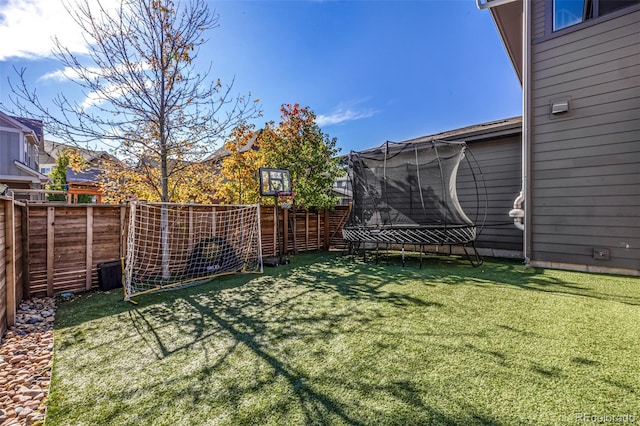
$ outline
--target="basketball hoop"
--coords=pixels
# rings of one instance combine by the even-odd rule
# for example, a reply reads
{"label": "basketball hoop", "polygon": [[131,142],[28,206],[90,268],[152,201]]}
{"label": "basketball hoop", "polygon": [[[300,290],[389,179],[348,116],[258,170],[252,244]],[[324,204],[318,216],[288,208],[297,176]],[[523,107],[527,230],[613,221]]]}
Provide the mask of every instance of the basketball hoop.
{"label": "basketball hoop", "polygon": [[290,209],[292,206],[294,202],[295,196],[295,192],[291,191],[283,191],[281,192],[277,192],[276,194],[278,205],[283,209]]}

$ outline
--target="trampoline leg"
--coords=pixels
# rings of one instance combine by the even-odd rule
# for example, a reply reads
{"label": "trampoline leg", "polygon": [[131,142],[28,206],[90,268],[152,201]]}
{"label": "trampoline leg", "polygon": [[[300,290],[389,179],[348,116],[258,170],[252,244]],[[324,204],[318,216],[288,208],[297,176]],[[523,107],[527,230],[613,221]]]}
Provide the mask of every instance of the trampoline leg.
{"label": "trampoline leg", "polygon": [[406,266],[405,265],[405,253],[404,244],[402,244],[401,252],[402,254],[402,267]]}
{"label": "trampoline leg", "polygon": [[475,267],[482,265],[483,261],[482,257],[479,254],[475,246],[475,242],[471,242],[471,247],[474,251],[470,254],[467,249],[468,249],[467,244],[464,244],[463,247],[464,251],[472,266]]}
{"label": "trampoline leg", "polygon": [[343,248],[342,252],[341,250],[341,256],[345,256],[347,254],[351,254],[352,250],[352,243],[350,240],[347,244],[346,248]]}
{"label": "trampoline leg", "polygon": [[420,268],[421,270],[423,263],[423,247],[424,246],[420,245],[420,258],[419,256],[420,261],[419,263],[420,265],[419,269]]}
{"label": "trampoline leg", "polygon": [[375,264],[378,264],[379,262],[379,243],[377,242],[376,241]]}

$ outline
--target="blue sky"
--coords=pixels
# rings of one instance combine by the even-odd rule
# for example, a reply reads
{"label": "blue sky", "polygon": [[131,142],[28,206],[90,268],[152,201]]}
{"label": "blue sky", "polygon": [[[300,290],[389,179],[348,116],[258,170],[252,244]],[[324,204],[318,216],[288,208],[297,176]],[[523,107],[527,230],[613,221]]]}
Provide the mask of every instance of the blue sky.
{"label": "blue sky", "polygon": [[[219,14],[219,26],[207,34],[209,41],[199,53],[198,62],[212,65],[212,76],[221,78],[224,84],[235,77],[234,92],[244,94],[248,92],[260,99],[264,115],[254,121],[258,128],[270,120],[278,121],[280,104],[298,102],[313,109],[324,132],[337,139],[343,153],[381,145],[385,140],[399,141],[479,123],[516,116],[521,113],[521,89],[489,12],[477,10],[474,0],[369,1],[264,1],[211,1],[209,6]],[[7,78],[16,79],[12,67],[26,67],[29,81],[43,99],[50,99],[61,89],[68,95],[73,86],[42,77],[61,68],[48,56],[51,35],[57,35],[76,51],[86,49],[74,26],[66,22],[58,0],[0,0],[0,97],[3,103],[7,101]],[[6,40],[21,40],[7,44]]]}

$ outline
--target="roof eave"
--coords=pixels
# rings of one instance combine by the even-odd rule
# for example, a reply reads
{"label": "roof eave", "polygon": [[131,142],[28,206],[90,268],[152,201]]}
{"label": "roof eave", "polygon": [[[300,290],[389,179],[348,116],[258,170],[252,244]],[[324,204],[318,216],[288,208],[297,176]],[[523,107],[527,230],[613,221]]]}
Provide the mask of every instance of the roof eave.
{"label": "roof eave", "polygon": [[490,9],[490,13],[499,32],[508,55],[512,63],[519,80],[522,84],[522,74],[523,70],[522,61],[523,31],[522,6],[522,0],[518,0],[512,2],[495,6]]}
{"label": "roof eave", "polygon": [[49,181],[49,177],[35,170],[16,160],[14,160],[14,165],[19,169],[29,174],[38,179],[42,182],[46,182],[45,183]]}

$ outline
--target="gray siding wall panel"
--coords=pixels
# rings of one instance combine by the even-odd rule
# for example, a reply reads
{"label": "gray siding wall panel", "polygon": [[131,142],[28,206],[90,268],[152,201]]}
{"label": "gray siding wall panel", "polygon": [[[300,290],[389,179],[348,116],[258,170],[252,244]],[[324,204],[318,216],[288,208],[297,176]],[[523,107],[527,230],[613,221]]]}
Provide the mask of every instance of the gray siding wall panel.
{"label": "gray siding wall panel", "polygon": [[[618,102],[626,100],[636,100],[636,92],[635,88],[629,88],[618,90],[614,89],[613,91],[601,92],[596,92],[592,94],[588,93],[582,93],[580,97],[581,98],[571,99],[573,110],[580,108],[585,108]],[[544,116],[550,114],[550,106],[547,102],[543,103],[546,99],[538,99],[538,103],[533,104],[533,114],[536,116]],[[629,82],[633,82],[632,78]],[[602,90],[602,87],[597,88]]]}
{"label": "gray siding wall panel", "polygon": [[13,162],[20,159],[19,152],[20,147],[19,142],[20,135],[16,132],[0,131],[0,175],[12,174],[13,175],[17,173],[17,170]]}
{"label": "gray siding wall panel", "polygon": [[[569,34],[533,41],[533,54],[544,54],[546,58],[558,56],[578,50],[586,44],[595,45],[626,35],[630,32],[635,32],[634,28],[637,24],[633,15],[637,13],[637,9],[622,16],[619,16],[614,19],[598,18],[599,22],[595,25],[580,25],[574,26],[578,31]],[[536,3],[544,3],[546,0],[532,0]],[[536,64],[532,64],[535,70]],[[551,52],[547,54],[544,52]]]}
{"label": "gray siding wall panel", "polygon": [[531,6],[532,10],[532,35],[533,39],[537,39],[545,36],[545,15],[546,3],[543,1],[534,1]]}
{"label": "gray siding wall panel", "polygon": [[[542,162],[549,162],[576,158],[573,149],[568,149],[553,149],[537,153],[536,160]],[[635,141],[629,141],[631,142],[619,143],[608,143],[608,155],[625,154],[636,152],[640,152],[640,145]],[[592,146],[586,145],[581,151],[582,158],[597,156],[602,156],[602,149],[601,144]]]}
{"label": "gray siding wall panel", "polygon": [[[616,222],[619,217],[625,217],[637,219],[637,207],[633,206],[583,206],[579,209],[569,209],[563,206],[550,206],[548,207],[534,207],[533,212],[542,217],[547,216],[559,217],[563,216],[572,218],[582,216],[598,216],[606,219],[606,223],[610,226]],[[583,229],[585,234],[591,232],[588,226]],[[636,232],[635,227],[629,231]],[[558,235],[557,237],[559,242],[562,241]],[[612,215],[612,210],[615,210],[615,215]],[[554,220],[557,218],[548,218]]]}
{"label": "gray siding wall panel", "polygon": [[[583,259],[593,256],[593,251],[581,245],[557,244],[540,244],[540,248],[543,249],[546,254],[545,262],[552,262],[576,264],[583,264],[611,268],[611,261],[598,261],[594,260],[589,263],[585,263]],[[634,259],[632,254],[629,254],[631,250],[626,249],[610,248],[610,255],[612,259],[620,259],[620,263],[623,263],[628,266],[620,269],[632,270],[636,270],[640,269],[640,260]]]}
{"label": "gray siding wall panel", "polygon": [[640,185],[640,177],[636,166],[634,170],[624,174],[599,175],[596,170],[592,170],[588,175],[586,170],[581,173],[577,173],[564,169],[566,171],[553,175],[548,172],[543,172],[541,176],[535,176],[534,189],[551,188],[566,188],[567,190],[579,187],[593,188],[599,186],[608,187],[612,191],[620,185]]}
{"label": "gray siding wall panel", "polygon": [[615,19],[615,25],[613,19],[607,20],[597,25],[581,29],[579,35],[571,34],[556,37],[534,43],[532,49],[534,55],[544,55],[543,60],[532,64],[532,70],[536,72],[557,64],[567,63],[578,60],[583,61],[589,60],[588,54],[592,52],[598,55],[611,50],[611,46],[619,43],[620,47],[628,46],[631,37],[639,32],[636,24],[633,20],[633,13]]}
{"label": "gray siding wall panel", "polygon": [[[617,64],[610,61],[607,64],[596,66],[592,69],[580,69],[570,73],[565,71],[554,78],[549,77],[536,81],[534,88],[536,95],[534,99],[538,99],[541,97],[554,95],[559,96],[563,94],[562,92],[570,92],[591,87],[595,84],[602,84],[617,81],[629,77],[636,77],[637,65],[630,64],[626,61]],[[619,84],[618,89],[623,88]],[[636,79],[632,78],[632,82]]]}
{"label": "gray siding wall panel", "polygon": [[[583,232],[583,227],[570,224],[559,225],[553,224],[555,225],[540,225],[538,230],[541,236],[539,240],[541,243],[545,240],[544,235],[549,237],[560,232],[566,235],[570,235],[574,242],[594,236],[609,238],[614,238],[616,241],[610,241],[611,244],[617,244],[620,238],[626,239],[629,237],[628,232],[628,228],[623,226],[614,226],[618,224],[613,224],[606,229],[599,227],[592,227],[593,233],[587,236]],[[556,242],[555,240],[551,239],[550,242]],[[636,243],[638,240],[636,237]],[[603,238],[601,241],[605,241]]]}
{"label": "gray siding wall panel", "polygon": [[[557,97],[573,93],[579,89],[578,99],[600,96],[611,93],[615,93],[622,90],[630,90],[636,82],[638,76],[619,77],[620,70],[616,70],[616,72],[591,80],[590,84],[585,86],[584,84],[578,87],[574,86],[570,87],[566,94],[552,89],[551,88],[544,93],[544,89],[539,90],[538,97],[534,99],[532,104],[534,108],[544,105],[548,105],[548,101],[547,97],[555,95]],[[631,66],[630,71],[634,70]]]}
{"label": "gray siding wall panel", "polygon": [[[486,202],[487,206],[485,226],[480,235],[477,242],[477,247],[512,251],[522,253],[523,236],[522,232],[518,230],[508,216],[508,212],[512,207],[513,201],[517,196],[520,190],[521,180],[521,134],[488,141],[469,142],[470,150],[479,164],[487,191]],[[473,177],[466,166],[462,165],[459,171],[457,190],[461,205],[467,214],[474,219],[476,202],[476,187],[473,181]],[[480,203],[484,206],[484,193],[482,193]]]}
{"label": "gray siding wall panel", "polygon": [[574,52],[545,60],[544,63],[539,63],[534,71],[539,80],[549,77],[555,77],[564,70],[571,70],[577,68],[587,68],[593,66],[601,66],[606,67],[612,60],[621,61],[638,53],[639,48],[637,42],[640,32],[639,31],[621,39],[615,43],[603,43],[586,49],[591,56],[585,57],[585,51]]}
{"label": "gray siding wall panel", "polygon": [[[569,150],[577,148],[587,149],[591,147],[600,147],[602,144],[602,135],[595,134],[584,137],[566,138],[563,147],[559,148],[553,142],[553,140],[542,141],[544,135],[539,136],[537,140],[537,152],[542,153],[552,151],[558,152],[562,150]],[[607,141],[611,146],[622,143],[633,142],[640,140],[640,131],[628,131],[626,132],[615,133],[606,135]],[[549,138],[554,135],[548,134]],[[598,129],[602,129],[601,125]]]}
{"label": "gray siding wall panel", "polygon": [[[547,169],[540,173],[537,180],[540,184],[536,187],[540,190],[544,190],[551,189],[555,191],[563,191],[565,186],[554,187],[552,182],[550,182],[551,187],[546,187],[544,182],[560,179],[574,178],[583,179],[598,176],[602,178],[610,176],[627,176],[631,177],[635,175],[638,169],[638,164],[630,163],[620,165],[620,164],[583,168],[577,167],[573,167],[557,169]],[[602,185],[592,185],[583,187],[585,191],[595,194],[605,195],[611,193],[611,189],[607,188]],[[628,184],[632,186],[633,178],[628,180],[624,178],[623,183],[618,183],[617,188],[624,195],[628,195],[640,191],[624,190]],[[573,187],[572,191],[580,190],[580,188]]]}
{"label": "gray siding wall panel", "polygon": [[[613,195],[596,197],[586,196],[575,196],[572,191],[568,191],[567,195],[552,197],[551,196],[534,198],[534,204],[538,207],[544,207],[548,206],[558,208],[559,210],[568,208],[570,213],[581,213],[582,210],[588,210],[601,207],[607,208],[611,206],[621,207],[626,206],[632,207],[638,204],[633,198],[635,197]],[[589,230],[589,232],[594,232],[594,230]],[[611,224],[616,223],[613,220]],[[579,209],[580,211],[575,211]]]}
{"label": "gray siding wall panel", "polygon": [[[537,221],[538,226],[550,225],[561,226],[570,226],[587,227],[595,229],[603,229],[612,225],[609,217],[593,216],[579,216],[575,215],[557,216],[558,215],[552,217],[546,216],[540,217]],[[635,217],[618,217],[616,219],[615,226],[629,228],[637,227],[638,223]]]}
{"label": "gray siding wall panel", "polygon": [[[622,135],[625,137],[634,137],[634,135],[640,135],[640,130],[626,128],[625,123],[615,122],[596,126],[589,126],[576,129],[572,129],[564,131],[560,130],[553,132],[542,133],[536,134],[536,144],[548,144],[545,146],[541,147],[540,151],[554,149],[552,144],[555,144],[556,149],[569,149],[570,142],[574,142],[581,140],[585,141],[586,146],[593,146],[595,141],[597,145],[602,145],[603,140],[606,141],[615,140]],[[561,138],[565,143],[559,147],[556,143]]]}
{"label": "gray siding wall panel", "polygon": [[[640,266],[640,42],[640,11],[636,10],[628,14],[604,20],[569,33],[534,43],[532,47],[532,91],[531,200],[532,260],[540,262],[558,262],[637,270]],[[565,116],[552,117],[550,113],[550,102],[567,98],[571,103],[571,111]],[[610,249],[611,260],[593,260],[594,247]],[[534,34],[540,34],[538,19],[534,16]],[[535,5],[545,2],[538,0]]]}
{"label": "gray siding wall panel", "polygon": [[[536,160],[539,162],[537,170],[541,172],[541,177],[544,177],[543,172],[547,170],[557,170],[569,167],[573,170],[577,168],[583,168],[587,170],[592,170],[597,167],[609,166],[614,165],[614,166],[631,164],[637,167],[640,162],[640,144],[630,144],[631,146],[628,151],[618,154],[606,154],[593,156],[581,157],[576,156],[554,160]],[[619,171],[614,171],[614,173],[619,173]]]}

